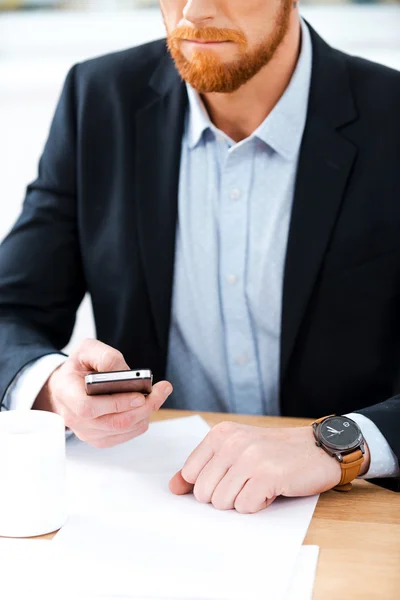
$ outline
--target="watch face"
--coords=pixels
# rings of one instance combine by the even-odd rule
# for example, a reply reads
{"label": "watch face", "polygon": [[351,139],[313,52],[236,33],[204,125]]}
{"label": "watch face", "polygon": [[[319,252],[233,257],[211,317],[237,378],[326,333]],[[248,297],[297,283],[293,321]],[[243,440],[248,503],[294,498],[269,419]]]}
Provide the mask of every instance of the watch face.
{"label": "watch face", "polygon": [[319,434],[322,442],[326,444],[343,450],[355,447],[363,439],[358,425],[352,420],[345,417],[337,416],[339,417],[331,417],[327,419],[321,424]]}

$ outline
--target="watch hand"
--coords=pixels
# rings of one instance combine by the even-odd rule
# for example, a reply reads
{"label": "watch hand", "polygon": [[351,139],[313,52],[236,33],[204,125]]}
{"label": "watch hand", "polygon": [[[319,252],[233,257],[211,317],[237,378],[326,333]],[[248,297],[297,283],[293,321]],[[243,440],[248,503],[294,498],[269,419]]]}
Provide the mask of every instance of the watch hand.
{"label": "watch hand", "polygon": [[334,435],[338,435],[339,433],[339,435],[345,430],[337,431],[335,429],[335,433],[331,433],[333,434],[326,436],[329,437],[333,437]]}
{"label": "watch hand", "polygon": [[330,426],[327,426],[327,429],[332,432],[336,433],[340,433],[338,431]]}

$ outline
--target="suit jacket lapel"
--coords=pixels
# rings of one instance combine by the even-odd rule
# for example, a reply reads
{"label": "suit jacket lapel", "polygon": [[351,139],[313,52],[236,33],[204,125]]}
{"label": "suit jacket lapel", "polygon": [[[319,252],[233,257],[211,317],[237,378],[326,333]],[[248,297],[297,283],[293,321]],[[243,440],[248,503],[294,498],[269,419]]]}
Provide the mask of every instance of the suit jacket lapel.
{"label": "suit jacket lapel", "polygon": [[173,278],[180,160],[186,101],[186,90],[180,79],[170,58],[166,55],[151,79],[150,86],[155,92],[149,102],[136,114],[136,166],[135,170],[136,186],[137,234],[144,267],[144,274],[147,287],[157,335],[162,357],[166,356],[167,350]]}
{"label": "suit jacket lapel", "polygon": [[283,293],[281,345],[281,382],[285,375],[306,308],[319,273],[340,208],[346,186],[356,154],[356,148],[341,135],[338,130],[357,117],[349,85],[347,69],[344,58],[336,51],[332,49],[310,28],[313,42],[313,69],[307,122],[302,143],[289,234],[286,258]]}

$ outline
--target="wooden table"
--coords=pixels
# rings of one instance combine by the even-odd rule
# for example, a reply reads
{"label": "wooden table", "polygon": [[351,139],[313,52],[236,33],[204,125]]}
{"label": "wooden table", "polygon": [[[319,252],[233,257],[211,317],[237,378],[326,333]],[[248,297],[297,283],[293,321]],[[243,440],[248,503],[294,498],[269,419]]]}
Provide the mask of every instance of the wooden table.
{"label": "wooden table", "polygon": [[[320,545],[320,554],[313,600],[367,600],[371,599],[396,600],[400,598],[400,494],[386,490],[363,481],[356,481],[351,493],[328,492],[321,495],[304,543]],[[199,414],[212,426],[222,421],[227,420],[265,427],[288,427],[308,424],[309,420],[302,419],[218,414],[214,413],[193,413],[185,411],[162,410],[153,417],[154,421]]]}

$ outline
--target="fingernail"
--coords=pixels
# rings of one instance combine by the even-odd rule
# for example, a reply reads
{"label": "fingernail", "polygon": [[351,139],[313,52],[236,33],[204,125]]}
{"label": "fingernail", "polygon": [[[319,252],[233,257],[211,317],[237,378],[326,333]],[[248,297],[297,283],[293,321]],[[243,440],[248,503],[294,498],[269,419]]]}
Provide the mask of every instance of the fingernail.
{"label": "fingernail", "polygon": [[172,387],[169,385],[168,385],[164,388],[164,393],[166,399],[172,392]]}
{"label": "fingernail", "polygon": [[143,397],[139,396],[137,396],[132,399],[131,404],[130,402],[131,407],[136,408],[140,407],[144,405],[144,401]]}

